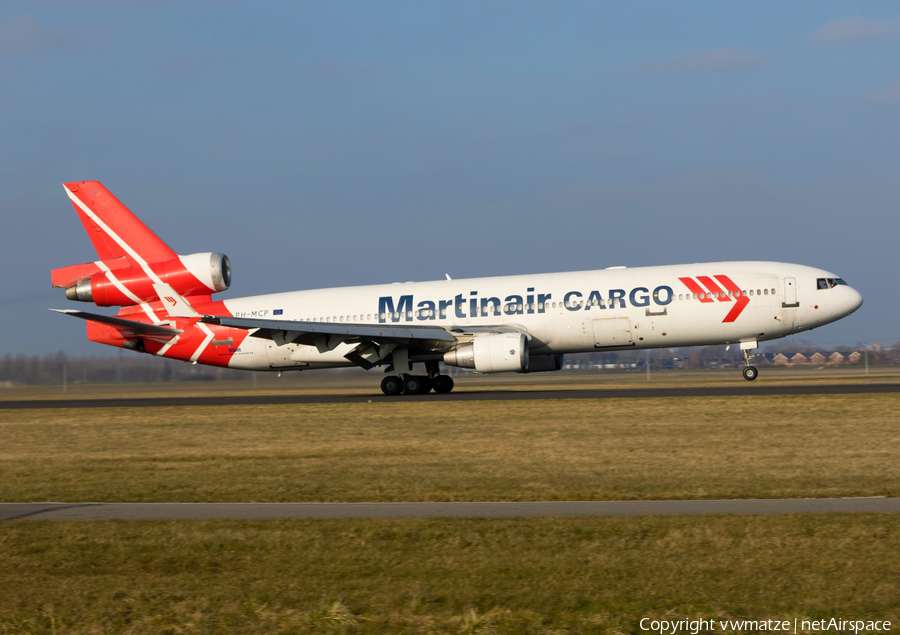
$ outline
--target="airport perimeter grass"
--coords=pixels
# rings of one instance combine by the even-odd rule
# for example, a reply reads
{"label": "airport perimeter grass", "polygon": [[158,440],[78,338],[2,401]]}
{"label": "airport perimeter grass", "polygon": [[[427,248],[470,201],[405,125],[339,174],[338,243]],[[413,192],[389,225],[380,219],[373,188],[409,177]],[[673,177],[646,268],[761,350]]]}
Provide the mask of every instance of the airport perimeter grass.
{"label": "airport perimeter grass", "polygon": [[22,410],[0,411],[0,501],[440,501],[801,497],[900,495],[900,432],[897,395],[816,396],[455,402],[253,406]]}
{"label": "airport perimeter grass", "polygon": [[10,521],[0,526],[0,633],[132,634],[205,633],[640,633],[640,618],[690,619],[879,619],[900,623],[900,515],[844,515],[763,517],[726,516],[491,520],[429,520],[93,522]]}

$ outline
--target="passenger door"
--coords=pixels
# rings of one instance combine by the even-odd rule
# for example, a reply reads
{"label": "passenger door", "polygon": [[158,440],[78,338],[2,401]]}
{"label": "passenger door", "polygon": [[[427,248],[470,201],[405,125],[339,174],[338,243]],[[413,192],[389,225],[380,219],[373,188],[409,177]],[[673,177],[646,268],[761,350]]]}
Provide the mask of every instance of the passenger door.
{"label": "passenger door", "polygon": [[800,306],[797,298],[796,279],[792,277],[784,278],[784,300],[782,306],[784,308],[795,308]]}

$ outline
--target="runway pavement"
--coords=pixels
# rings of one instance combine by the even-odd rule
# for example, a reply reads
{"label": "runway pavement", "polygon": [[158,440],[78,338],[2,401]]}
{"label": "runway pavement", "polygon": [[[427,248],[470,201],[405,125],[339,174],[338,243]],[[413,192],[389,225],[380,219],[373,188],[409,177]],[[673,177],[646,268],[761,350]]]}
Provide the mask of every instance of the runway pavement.
{"label": "runway pavement", "polygon": [[516,518],[550,516],[616,516],[736,514],[740,515],[814,513],[900,513],[900,498],[868,497],[864,498],[711,500],[509,502],[412,502],[376,503],[0,503],[0,520],[32,519],[37,520],[186,520],[232,519],[242,520],[293,519],[408,518]]}
{"label": "runway pavement", "polygon": [[843,384],[775,385],[743,383],[731,386],[659,388],[534,390],[464,390],[443,395],[434,394],[387,397],[379,392],[368,395],[344,395],[336,394],[314,395],[214,395],[195,397],[150,397],[142,398],[9,400],[0,401],[0,409],[95,408],[128,407],[261,405],[359,403],[432,402],[557,399],[648,398],[679,397],[714,397],[735,396],[879,394],[900,393],[900,383],[888,384]]}

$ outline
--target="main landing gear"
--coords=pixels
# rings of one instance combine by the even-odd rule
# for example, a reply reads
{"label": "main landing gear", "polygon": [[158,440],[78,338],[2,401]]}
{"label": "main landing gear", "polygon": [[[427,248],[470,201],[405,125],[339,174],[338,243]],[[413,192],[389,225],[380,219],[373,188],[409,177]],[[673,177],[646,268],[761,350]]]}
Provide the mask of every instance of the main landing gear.
{"label": "main landing gear", "polygon": [[453,380],[450,376],[439,374],[438,361],[425,362],[428,375],[424,376],[405,374],[400,376],[388,375],[381,381],[381,388],[385,395],[392,396],[403,394],[413,395],[426,394],[433,390],[439,394],[446,394],[452,391],[454,384]]}
{"label": "main landing gear", "polygon": [[742,371],[743,378],[749,381],[755,380],[758,376],[758,369],[750,364],[750,360],[752,356],[748,350],[743,350],[744,361],[745,363],[745,367]]}

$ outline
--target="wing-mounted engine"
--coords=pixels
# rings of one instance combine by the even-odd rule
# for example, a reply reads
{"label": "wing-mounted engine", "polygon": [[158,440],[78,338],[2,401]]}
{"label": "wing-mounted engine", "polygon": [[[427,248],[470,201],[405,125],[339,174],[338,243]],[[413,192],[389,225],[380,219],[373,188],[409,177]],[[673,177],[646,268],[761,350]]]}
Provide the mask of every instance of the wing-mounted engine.
{"label": "wing-mounted engine", "polygon": [[478,335],[469,342],[461,345],[444,355],[444,361],[447,365],[468,368],[472,368],[481,373],[512,372],[524,372],[528,369],[529,357],[527,336],[519,332],[513,333],[498,333]]}
{"label": "wing-mounted engine", "polygon": [[228,257],[224,254],[207,252],[182,256],[160,262],[140,263],[127,256],[52,270],[52,286],[66,288],[67,299],[94,303],[99,306],[129,306],[158,298],[153,284],[168,284],[181,296],[206,295],[228,289],[231,283],[231,267]]}

